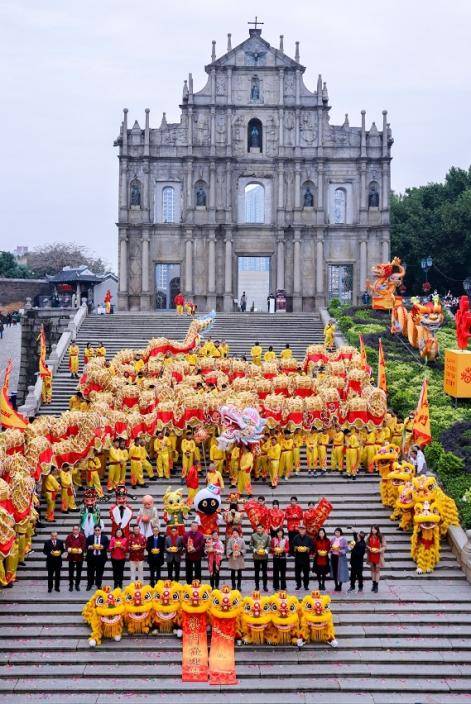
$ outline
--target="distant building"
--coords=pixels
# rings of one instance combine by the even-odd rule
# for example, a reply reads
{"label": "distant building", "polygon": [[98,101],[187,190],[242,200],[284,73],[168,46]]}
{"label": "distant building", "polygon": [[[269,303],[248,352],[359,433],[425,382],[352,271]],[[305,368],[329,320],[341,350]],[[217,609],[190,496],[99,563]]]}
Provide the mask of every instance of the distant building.
{"label": "distant building", "polygon": [[16,260],[17,264],[22,265],[27,265],[27,256],[30,249],[26,246],[20,245],[15,248],[12,253]]}
{"label": "distant building", "polygon": [[61,271],[54,275],[46,276],[53,288],[52,297],[57,306],[66,307],[72,306],[78,307],[84,298],[91,302],[96,306],[104,303],[104,296],[109,288],[112,295],[112,304],[116,305],[117,299],[117,276],[110,272],[103,274],[95,274],[85,265],[78,267],[72,267],[66,266]]}
{"label": "distant building", "polygon": [[392,135],[385,110],[382,114],[382,125],[366,127],[365,110],[359,126],[351,126],[347,114],[342,125],[331,125],[328,90],[321,77],[306,79],[297,42],[294,58],[285,53],[282,36],[277,49],[264,40],[257,25],[247,39],[233,48],[228,34],[227,52],[218,58],[214,41],[205,87],[195,92],[191,73],[184,83],[179,123],[168,123],[164,112],[159,128],[150,128],[148,109],[143,130],[137,121],[129,128],[127,108],[116,144],[119,148],[119,307],[123,310],[145,310],[174,307],[174,296],[180,290],[197,303],[200,310],[233,310],[233,301],[246,291],[247,306],[266,310],[267,293],[285,289],[289,311],[313,311],[334,297],[357,304],[364,290],[367,273],[373,264],[389,260],[390,222],[390,171]]}

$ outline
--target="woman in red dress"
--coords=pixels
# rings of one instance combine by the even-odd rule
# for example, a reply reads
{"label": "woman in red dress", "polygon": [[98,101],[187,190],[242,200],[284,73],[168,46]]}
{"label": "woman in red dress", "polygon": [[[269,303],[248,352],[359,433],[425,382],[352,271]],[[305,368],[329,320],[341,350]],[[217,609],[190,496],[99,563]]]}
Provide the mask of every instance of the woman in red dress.
{"label": "woman in red dress", "polygon": [[320,528],[314,541],[314,560],[313,567],[318,579],[319,589],[321,591],[325,590],[325,580],[326,576],[329,572],[329,553],[331,546],[331,542],[327,537],[326,532],[324,528]]}
{"label": "woman in red dress", "polygon": [[368,560],[371,569],[372,587],[372,592],[378,592],[378,587],[380,576],[380,570],[384,563],[385,542],[378,526],[376,525],[371,527],[370,533],[367,539]]}

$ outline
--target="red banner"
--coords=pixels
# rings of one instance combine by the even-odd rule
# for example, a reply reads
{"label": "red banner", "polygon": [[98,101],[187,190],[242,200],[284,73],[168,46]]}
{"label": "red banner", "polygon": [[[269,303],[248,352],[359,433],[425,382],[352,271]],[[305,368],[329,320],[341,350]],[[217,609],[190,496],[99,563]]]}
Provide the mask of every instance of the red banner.
{"label": "red banner", "polygon": [[182,611],[182,680],[193,682],[208,682],[208,658],[207,635],[206,631],[207,623],[207,618],[206,613],[198,614],[193,614]]}
{"label": "red banner", "polygon": [[223,619],[213,616],[212,621],[212,628],[211,645],[209,657],[209,685],[232,685],[239,684],[236,677],[235,656],[235,650],[234,646],[236,629],[236,618]]}

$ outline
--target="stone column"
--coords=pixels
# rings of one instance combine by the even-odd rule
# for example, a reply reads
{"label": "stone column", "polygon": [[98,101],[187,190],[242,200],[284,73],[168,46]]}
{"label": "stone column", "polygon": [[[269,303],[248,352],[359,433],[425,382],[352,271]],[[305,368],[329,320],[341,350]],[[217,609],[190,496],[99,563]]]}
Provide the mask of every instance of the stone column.
{"label": "stone column", "polygon": [[215,221],[216,197],[216,165],[214,161],[210,161],[209,186],[209,221],[214,224]]}
{"label": "stone column", "polygon": [[141,255],[142,259],[141,286],[141,310],[149,310],[151,306],[150,305],[149,280],[149,261],[150,239],[148,231],[144,231],[142,241],[142,250]]}
{"label": "stone column", "polygon": [[389,210],[389,164],[387,161],[383,161],[382,166],[382,175],[381,194],[381,198],[382,210]]}
{"label": "stone column", "polygon": [[359,281],[360,295],[364,291],[366,286],[367,270],[367,241],[364,237],[360,241],[360,264]]}
{"label": "stone column", "polygon": [[188,228],[185,232],[185,296],[192,298],[193,280],[193,245],[192,230]]}
{"label": "stone column", "polygon": [[276,289],[284,289],[285,287],[284,273],[285,267],[285,263],[284,259],[285,257],[284,234],[283,230],[278,232],[277,247],[277,266]]}
{"label": "stone column", "polygon": [[227,72],[227,103],[228,105],[232,104],[232,67],[228,67]]}
{"label": "stone column", "polygon": [[189,105],[188,108],[188,153],[192,154],[191,153],[192,151],[193,137],[193,109],[191,105]]}
{"label": "stone column", "polygon": [[211,230],[208,238],[208,281],[207,304],[208,311],[216,308],[216,278],[215,263],[216,265],[215,249],[216,239],[214,230]]}
{"label": "stone column", "polygon": [[193,205],[193,164],[192,159],[189,159],[187,163],[187,177],[186,202],[186,206],[187,210],[192,209]]}
{"label": "stone column", "polygon": [[278,165],[277,173],[278,187],[277,210],[277,224],[280,226],[284,225],[284,177],[283,162],[279,160]]}
{"label": "stone column", "polygon": [[121,156],[119,164],[120,164],[120,182],[119,205],[119,217],[120,221],[127,221],[128,207],[128,161],[126,157]]}
{"label": "stone column", "polygon": [[229,227],[226,232],[225,241],[225,259],[224,282],[224,312],[232,312],[233,308],[233,299],[234,297],[232,289],[232,232]]}
{"label": "stone column", "polygon": [[381,244],[382,259],[380,260],[383,262],[389,262],[390,254],[390,244],[387,235],[385,237],[384,235]]}
{"label": "stone column", "polygon": [[302,311],[301,279],[301,235],[300,230],[295,230],[294,235],[294,244],[293,248],[294,252],[293,273],[293,312]]}
{"label": "stone column", "polygon": [[127,249],[128,239],[125,228],[120,232],[119,249],[119,299],[118,301],[120,310],[128,310],[128,247]]}
{"label": "stone column", "polygon": [[229,159],[226,162],[226,210],[227,214],[226,219],[227,222],[232,222],[232,180],[231,163]]}
{"label": "stone column", "polygon": [[324,200],[324,165],[322,161],[318,162],[317,172],[318,176],[317,181],[318,196],[317,219],[318,223],[325,223]]}
{"label": "stone column", "polygon": [[295,209],[301,209],[301,165],[299,161],[296,161],[295,164],[295,186],[294,184],[295,192],[294,203]]}
{"label": "stone column", "polygon": [[324,281],[324,238],[322,233],[317,233],[316,250],[316,308],[323,306],[325,302]]}

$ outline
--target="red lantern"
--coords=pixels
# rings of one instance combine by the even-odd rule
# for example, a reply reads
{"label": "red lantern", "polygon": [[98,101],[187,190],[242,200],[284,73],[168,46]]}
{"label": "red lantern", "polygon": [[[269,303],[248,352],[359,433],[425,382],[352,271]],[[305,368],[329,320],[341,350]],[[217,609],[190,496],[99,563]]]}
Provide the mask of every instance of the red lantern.
{"label": "red lantern", "polygon": [[60,284],[58,284],[57,289],[59,293],[67,293],[72,292],[74,291],[74,287],[70,284],[64,283]]}
{"label": "red lantern", "polygon": [[431,290],[431,284],[427,281],[425,281],[422,286],[422,288],[425,294]]}

